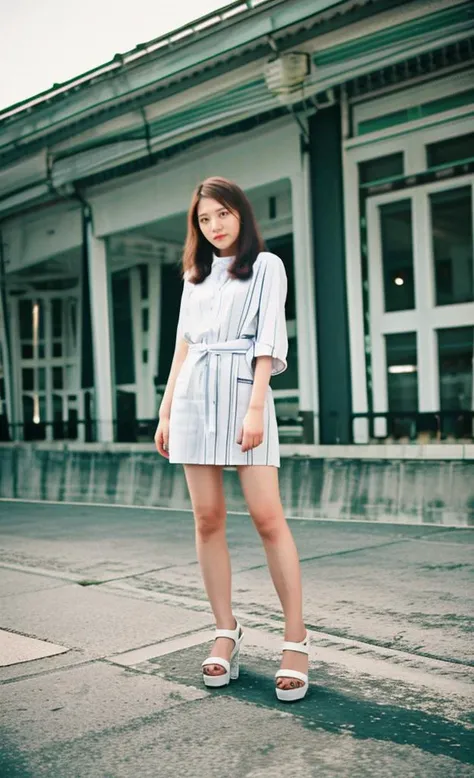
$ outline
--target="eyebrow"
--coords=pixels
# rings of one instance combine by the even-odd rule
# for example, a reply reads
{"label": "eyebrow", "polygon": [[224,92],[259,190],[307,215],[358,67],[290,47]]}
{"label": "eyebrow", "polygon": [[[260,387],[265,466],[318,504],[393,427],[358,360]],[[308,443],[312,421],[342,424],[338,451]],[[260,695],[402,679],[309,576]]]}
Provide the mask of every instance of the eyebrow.
{"label": "eyebrow", "polygon": [[[214,209],[210,212],[217,212],[224,209],[225,210],[229,210],[229,208],[228,207],[224,205],[220,205],[219,207]],[[198,218],[203,217],[201,216],[206,216],[209,214],[206,212],[199,212],[198,210]]]}

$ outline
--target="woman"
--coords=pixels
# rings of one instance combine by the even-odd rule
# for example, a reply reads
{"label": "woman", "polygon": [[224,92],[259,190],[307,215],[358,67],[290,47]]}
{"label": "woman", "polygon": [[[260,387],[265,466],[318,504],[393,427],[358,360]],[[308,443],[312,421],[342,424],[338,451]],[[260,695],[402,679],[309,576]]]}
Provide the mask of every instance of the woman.
{"label": "woman", "polygon": [[278,486],[279,449],[277,424],[269,379],[286,369],[287,339],[284,306],[288,286],[284,266],[278,257],[265,251],[248,198],[236,184],[218,177],[205,180],[195,191],[188,215],[188,230],[183,259],[184,283],[173,362],[160,409],[155,441],[158,452],[172,463],[183,463],[195,519],[197,553],[206,590],[217,625],[212,655],[202,663],[204,684],[211,687],[223,686],[238,677],[242,629],[233,615],[231,601],[231,567],[225,531],[226,511],[223,484],[223,466],[237,467],[247,507],[263,542],[270,572],[285,615],[285,639],[281,667],[276,674],[276,695],[282,702],[303,699],[308,687],[308,636],[303,622],[301,580],[297,549],[282,510]]}

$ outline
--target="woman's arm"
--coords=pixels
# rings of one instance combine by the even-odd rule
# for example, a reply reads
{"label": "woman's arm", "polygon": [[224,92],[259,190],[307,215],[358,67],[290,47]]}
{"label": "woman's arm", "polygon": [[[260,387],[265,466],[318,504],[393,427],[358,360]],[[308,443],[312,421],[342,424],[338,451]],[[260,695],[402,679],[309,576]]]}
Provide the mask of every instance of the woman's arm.
{"label": "woman's arm", "polygon": [[263,441],[264,419],[264,406],[272,370],[272,357],[264,355],[256,358],[253,387],[248,410],[243,422],[243,427],[236,443],[242,443],[242,453],[259,446]]}
{"label": "woman's arm", "polygon": [[187,355],[189,346],[187,342],[183,339],[180,339],[176,345],[172,363],[165,391],[160,405],[159,414],[159,419],[169,419],[171,406],[176,380],[182,365]]}
{"label": "woman's arm", "polygon": [[261,356],[256,358],[253,387],[249,406],[249,410],[256,410],[263,411],[268,388],[272,370],[272,356]]}

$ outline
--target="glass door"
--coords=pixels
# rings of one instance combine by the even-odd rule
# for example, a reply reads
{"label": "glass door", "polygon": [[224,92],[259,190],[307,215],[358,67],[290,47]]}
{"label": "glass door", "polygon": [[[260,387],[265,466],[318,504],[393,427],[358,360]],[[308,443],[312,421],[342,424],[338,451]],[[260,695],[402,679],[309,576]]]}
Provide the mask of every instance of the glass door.
{"label": "glass door", "polygon": [[21,407],[24,439],[29,440],[77,438],[79,380],[79,367],[77,333],[78,306],[76,297],[53,294],[20,298],[18,302],[18,324],[20,344],[20,381]]}
{"label": "glass door", "polygon": [[384,415],[375,419],[374,436],[426,442],[430,440],[470,438],[472,431],[473,390],[472,349],[474,317],[473,196],[473,175],[447,181],[423,185],[368,198],[367,212],[370,342],[372,354],[372,390],[374,412]]}

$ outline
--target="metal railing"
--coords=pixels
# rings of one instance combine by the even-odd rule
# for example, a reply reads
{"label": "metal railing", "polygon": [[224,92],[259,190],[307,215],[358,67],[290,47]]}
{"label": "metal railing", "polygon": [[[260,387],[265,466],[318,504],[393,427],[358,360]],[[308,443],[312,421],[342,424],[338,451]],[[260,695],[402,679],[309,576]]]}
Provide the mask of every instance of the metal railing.
{"label": "metal railing", "polygon": [[[319,418],[324,443],[333,445],[352,443],[415,443],[474,442],[474,410],[429,412],[405,411],[378,413],[353,413],[348,417],[333,411]],[[98,442],[100,421],[93,419],[76,419],[8,424],[5,416],[0,416],[0,441],[5,442],[14,440],[31,441],[71,441]],[[157,418],[145,419],[116,419],[111,422],[114,441],[127,443],[152,442],[157,424]],[[313,412],[299,412],[297,416],[289,417],[277,416],[281,441],[295,443],[314,443],[313,428]],[[356,429],[358,420],[366,421],[364,434],[358,433]]]}
{"label": "metal railing", "polygon": [[377,442],[404,442],[408,441],[412,443],[470,441],[474,441],[474,411],[462,410],[454,410],[450,411],[425,412],[413,411],[393,411],[382,413],[351,413],[352,429],[354,431],[354,422],[358,419],[367,420],[369,440]]}

